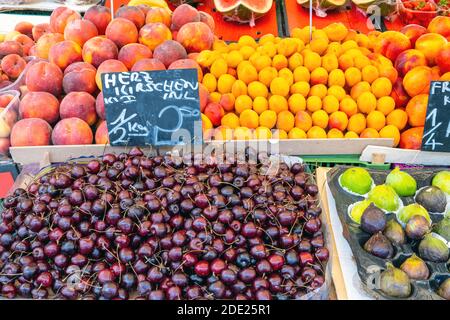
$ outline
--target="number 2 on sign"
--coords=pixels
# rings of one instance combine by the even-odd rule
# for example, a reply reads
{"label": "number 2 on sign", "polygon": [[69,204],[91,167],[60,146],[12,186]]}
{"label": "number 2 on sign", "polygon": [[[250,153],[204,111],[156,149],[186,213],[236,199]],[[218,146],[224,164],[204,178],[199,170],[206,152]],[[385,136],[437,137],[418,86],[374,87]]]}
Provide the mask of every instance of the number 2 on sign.
{"label": "number 2 on sign", "polygon": [[431,146],[432,150],[435,150],[436,146],[444,144],[440,142],[436,142],[435,137],[437,129],[442,125],[442,122],[436,123],[436,120],[437,110],[435,107],[428,115],[425,121],[429,121],[431,118],[431,123],[432,129],[427,132],[423,137],[424,140],[428,135],[428,137],[425,143],[426,146]]}

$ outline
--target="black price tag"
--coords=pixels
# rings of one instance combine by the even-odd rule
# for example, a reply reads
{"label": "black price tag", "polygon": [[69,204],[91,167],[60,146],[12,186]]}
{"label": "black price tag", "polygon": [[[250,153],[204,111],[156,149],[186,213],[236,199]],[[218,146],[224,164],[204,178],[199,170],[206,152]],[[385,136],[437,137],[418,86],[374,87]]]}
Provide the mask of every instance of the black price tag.
{"label": "black price tag", "polygon": [[202,132],[197,69],[179,69],[174,70],[139,72],[102,73],[102,84],[110,143],[114,146],[167,146],[183,144],[202,143]]}
{"label": "black price tag", "polygon": [[430,85],[430,90],[425,124],[422,145],[422,151],[450,152],[450,81],[432,81]]}

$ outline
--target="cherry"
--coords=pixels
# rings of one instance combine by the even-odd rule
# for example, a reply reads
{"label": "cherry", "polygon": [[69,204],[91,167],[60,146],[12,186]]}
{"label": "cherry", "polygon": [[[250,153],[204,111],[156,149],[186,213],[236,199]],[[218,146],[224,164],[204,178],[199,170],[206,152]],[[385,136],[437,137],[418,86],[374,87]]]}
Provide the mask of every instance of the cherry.
{"label": "cherry", "polygon": [[197,262],[194,267],[194,271],[198,276],[205,277],[209,275],[211,271],[210,268],[208,261],[203,260]]}

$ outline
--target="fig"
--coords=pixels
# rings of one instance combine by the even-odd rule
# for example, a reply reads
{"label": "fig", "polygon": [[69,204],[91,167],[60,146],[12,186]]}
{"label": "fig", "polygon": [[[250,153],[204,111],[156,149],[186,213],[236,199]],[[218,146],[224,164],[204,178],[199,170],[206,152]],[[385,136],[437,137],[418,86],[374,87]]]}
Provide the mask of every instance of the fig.
{"label": "fig", "polygon": [[450,195],[450,171],[441,171],[434,176],[432,180],[432,186],[438,187],[440,189],[447,194]]}
{"label": "fig", "polygon": [[434,228],[434,232],[438,234],[445,239],[447,240],[445,241],[450,241],[450,217],[446,217],[440,221]]}
{"label": "fig", "polygon": [[380,232],[379,232],[375,234],[364,244],[364,249],[371,254],[375,256],[384,259],[388,259],[393,257],[394,251],[393,247],[390,241]]}
{"label": "fig", "polygon": [[430,224],[426,218],[420,215],[414,215],[407,223],[405,228],[405,232],[408,238],[415,240],[422,239],[425,235],[425,234],[429,233],[431,228]]}
{"label": "fig", "polygon": [[438,263],[441,262],[446,262],[449,258],[449,249],[445,243],[440,239],[435,236],[431,233],[426,235],[419,245],[418,249],[420,257],[425,260]]}
{"label": "fig", "polygon": [[396,220],[392,219],[387,222],[386,227],[383,233],[394,245],[398,245],[398,246],[402,245],[406,243],[406,240],[405,233],[402,227]]}
{"label": "fig", "polygon": [[419,191],[414,200],[421,205],[430,212],[438,213],[442,213],[446,210],[447,200],[446,194],[442,190],[437,187],[433,186],[429,186],[424,188]]}
{"label": "fig", "polygon": [[354,193],[359,195],[363,195],[368,193],[372,187],[373,181],[368,171],[362,168],[356,167],[347,169],[344,173],[342,173],[339,179],[340,184],[342,188],[351,193]]}
{"label": "fig", "polygon": [[431,224],[431,219],[428,212],[424,207],[419,204],[414,203],[404,207],[400,210],[397,216],[398,221],[403,225],[405,226],[406,224],[413,216],[418,215],[425,217],[427,221]]}
{"label": "fig", "polygon": [[368,195],[368,199],[374,203],[378,208],[391,212],[393,212],[399,209],[401,202],[401,200],[395,191],[392,187],[385,184],[379,185],[375,187],[370,191]]}
{"label": "fig", "polygon": [[397,167],[389,173],[386,179],[386,184],[392,187],[399,196],[412,196],[416,193],[417,189],[417,182],[409,173],[402,171]]}
{"label": "fig", "polygon": [[404,261],[403,263],[400,267],[400,269],[406,273],[410,279],[417,280],[424,280],[428,279],[429,275],[429,271],[428,267],[424,261],[415,254],[413,254],[413,255]]}
{"label": "fig", "polygon": [[407,274],[403,271],[399,269],[394,267],[391,263],[387,263],[387,269],[381,273],[380,278],[380,288],[382,292],[391,297],[400,298],[405,298],[411,295],[411,285],[410,280]]}
{"label": "fig", "polygon": [[387,220],[386,215],[382,210],[378,208],[372,203],[365,209],[361,219],[361,229],[366,232],[372,234],[376,233],[381,232],[385,229]]}
{"label": "fig", "polygon": [[349,209],[349,215],[352,220],[358,224],[362,223],[361,222],[361,218],[363,214],[366,209],[372,202],[368,200],[365,200],[354,203]]}
{"label": "fig", "polygon": [[443,298],[447,300],[450,300],[450,278],[447,278],[440,286],[437,291],[437,294]]}

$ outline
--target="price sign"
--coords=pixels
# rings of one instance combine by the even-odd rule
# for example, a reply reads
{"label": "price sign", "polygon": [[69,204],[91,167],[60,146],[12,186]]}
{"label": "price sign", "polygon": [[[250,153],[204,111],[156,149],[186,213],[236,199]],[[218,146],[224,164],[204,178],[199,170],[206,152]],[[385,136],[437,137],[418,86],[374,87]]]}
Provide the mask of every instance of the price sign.
{"label": "price sign", "polygon": [[197,69],[180,69],[172,70],[140,72],[102,73],[102,85],[110,144],[114,146],[144,146],[148,145],[157,146],[202,143],[202,135],[198,78]]}
{"label": "price sign", "polygon": [[450,152],[450,81],[432,81],[430,85],[430,90],[425,124],[422,145],[422,151]]}

